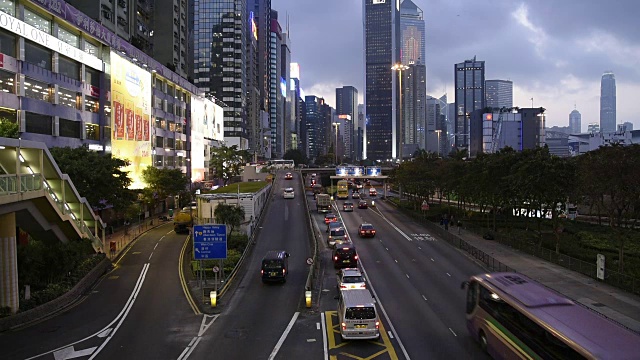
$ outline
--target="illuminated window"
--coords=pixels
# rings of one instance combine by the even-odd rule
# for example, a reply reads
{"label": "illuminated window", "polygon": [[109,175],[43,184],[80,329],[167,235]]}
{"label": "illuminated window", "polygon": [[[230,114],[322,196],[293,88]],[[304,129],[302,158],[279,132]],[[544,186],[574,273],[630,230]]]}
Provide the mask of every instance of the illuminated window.
{"label": "illuminated window", "polygon": [[100,140],[99,131],[99,125],[97,124],[87,123],[86,125],[85,123],[86,139],[89,140]]}
{"label": "illuminated window", "polygon": [[50,102],[50,94],[49,85],[46,83],[38,81],[34,79],[29,78],[25,78],[24,86],[25,90],[25,97],[40,100]]}
{"label": "illuminated window", "polygon": [[4,0],[0,1],[0,11],[4,12],[14,17],[15,17],[15,4],[14,0]]}
{"label": "illuminated window", "polygon": [[62,27],[58,27],[58,39],[74,47],[79,48],[79,36],[68,30]]}
{"label": "illuminated window", "polygon": [[66,106],[78,109],[77,95],[74,91],[63,88],[58,88],[58,96],[59,104],[65,106]]}
{"label": "illuminated window", "polygon": [[24,10],[24,22],[32,26],[41,31],[51,34],[51,20],[44,17],[26,8]]}
{"label": "illuminated window", "polygon": [[99,109],[99,99],[91,96],[85,95],[85,111],[93,112],[94,113],[98,113]]}
{"label": "illuminated window", "polygon": [[15,94],[15,74],[2,70],[0,70],[0,91],[8,93]]}
{"label": "illuminated window", "polygon": [[84,51],[87,53],[97,57],[100,57],[100,47],[97,45],[95,45],[91,42],[87,40],[85,40],[84,47]]}

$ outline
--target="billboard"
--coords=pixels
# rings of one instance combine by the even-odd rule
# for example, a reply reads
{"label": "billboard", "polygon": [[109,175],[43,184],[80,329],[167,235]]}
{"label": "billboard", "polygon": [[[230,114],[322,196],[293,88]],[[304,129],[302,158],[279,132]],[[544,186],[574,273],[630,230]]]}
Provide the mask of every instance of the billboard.
{"label": "billboard", "polygon": [[142,171],[153,164],[150,133],[151,129],[151,74],[143,69],[128,61],[111,51],[111,88],[112,92],[111,133],[112,156],[127,160],[131,163],[121,170],[127,172],[132,181],[130,189],[143,189],[146,185],[142,179]]}
{"label": "billboard", "polygon": [[205,136],[207,135],[208,127],[207,125],[209,121],[205,109],[206,101],[211,101],[193,95],[191,103],[191,119],[190,123],[191,129],[191,161],[192,173],[191,182],[199,182],[204,180],[205,168],[204,164],[205,160],[204,156],[205,152]]}

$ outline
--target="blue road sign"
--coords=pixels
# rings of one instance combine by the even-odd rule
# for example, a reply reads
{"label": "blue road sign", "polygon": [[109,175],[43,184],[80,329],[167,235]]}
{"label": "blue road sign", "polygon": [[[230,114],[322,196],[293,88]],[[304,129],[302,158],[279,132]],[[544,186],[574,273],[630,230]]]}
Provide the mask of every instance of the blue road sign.
{"label": "blue road sign", "polygon": [[193,229],[194,239],[194,259],[197,260],[220,259],[227,259],[227,238],[226,225],[206,224],[208,225],[194,225]]}

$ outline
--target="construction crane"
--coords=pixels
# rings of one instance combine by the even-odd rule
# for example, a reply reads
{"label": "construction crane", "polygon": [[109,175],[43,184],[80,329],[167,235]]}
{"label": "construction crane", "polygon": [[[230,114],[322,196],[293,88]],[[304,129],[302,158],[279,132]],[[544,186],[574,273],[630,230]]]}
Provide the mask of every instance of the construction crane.
{"label": "construction crane", "polygon": [[496,153],[498,149],[500,139],[502,124],[503,118],[503,114],[507,111],[504,107],[499,110],[499,115],[496,127],[493,133],[490,153]]}

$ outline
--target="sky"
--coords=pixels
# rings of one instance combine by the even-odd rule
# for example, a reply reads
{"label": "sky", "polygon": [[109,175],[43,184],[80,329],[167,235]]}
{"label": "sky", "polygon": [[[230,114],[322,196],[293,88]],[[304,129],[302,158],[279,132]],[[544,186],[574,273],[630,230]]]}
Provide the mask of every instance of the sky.
{"label": "sky", "polygon": [[[617,123],[632,122],[635,129],[640,129],[640,33],[640,0],[412,0],[423,10],[426,26],[427,94],[438,98],[447,92],[449,102],[453,102],[454,64],[474,57],[485,62],[485,78],[512,80],[514,88],[514,106],[524,107],[539,106],[546,108],[547,126],[568,126],[569,114],[575,108],[582,114],[582,132],[591,122],[599,123],[600,80],[604,71],[612,71],[616,77],[617,95]],[[328,104],[335,107],[335,88],[349,85],[357,87],[362,104],[364,89],[364,62],[363,51],[362,0],[272,0],[272,8],[278,11],[281,27],[285,29],[288,21],[292,52],[292,61],[300,64],[300,82],[305,94],[324,97]]]}

